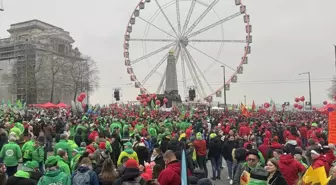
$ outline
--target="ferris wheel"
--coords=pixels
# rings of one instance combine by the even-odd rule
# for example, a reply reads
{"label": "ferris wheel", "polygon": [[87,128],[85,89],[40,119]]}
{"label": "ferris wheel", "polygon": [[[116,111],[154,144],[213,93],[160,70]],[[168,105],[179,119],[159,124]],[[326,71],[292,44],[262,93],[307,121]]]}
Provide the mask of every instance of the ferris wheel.
{"label": "ferris wheel", "polygon": [[251,37],[252,28],[250,21],[250,16],[247,12],[242,0],[140,0],[132,14],[127,25],[124,37],[124,53],[125,65],[131,81],[134,82],[134,87],[140,89],[140,93],[163,93],[165,90],[167,60],[170,54],[174,53],[179,93],[187,96],[189,88],[195,89],[198,99],[212,101],[213,96],[218,95],[224,88],[222,68],[220,68],[225,66],[227,79],[225,86],[226,91],[230,91],[230,85],[237,82],[239,75],[243,74],[243,66],[248,63],[248,56],[251,52],[252,35]]}

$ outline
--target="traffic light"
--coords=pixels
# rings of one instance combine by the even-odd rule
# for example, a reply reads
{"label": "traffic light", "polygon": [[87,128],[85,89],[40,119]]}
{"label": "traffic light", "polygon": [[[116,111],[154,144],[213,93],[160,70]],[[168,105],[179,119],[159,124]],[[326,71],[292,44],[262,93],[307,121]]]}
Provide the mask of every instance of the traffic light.
{"label": "traffic light", "polygon": [[195,89],[191,88],[190,90],[189,88],[189,99],[190,101],[194,101],[194,100],[196,96],[196,94]]}
{"label": "traffic light", "polygon": [[119,90],[114,90],[114,97],[116,100],[117,101],[121,100],[120,99],[120,94]]}

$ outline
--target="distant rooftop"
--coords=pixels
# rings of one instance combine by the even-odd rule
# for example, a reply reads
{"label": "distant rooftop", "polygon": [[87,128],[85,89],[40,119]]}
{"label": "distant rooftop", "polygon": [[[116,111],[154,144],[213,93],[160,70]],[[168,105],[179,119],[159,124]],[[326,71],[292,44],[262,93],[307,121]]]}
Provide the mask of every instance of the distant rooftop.
{"label": "distant rooftop", "polygon": [[14,32],[19,29],[37,28],[44,29],[42,30],[53,29],[57,29],[57,30],[66,32],[67,34],[68,32],[64,31],[64,30],[64,29],[61,28],[50,24],[36,19],[32,20],[17,23],[9,25],[11,26],[9,30],[7,31],[10,33]]}

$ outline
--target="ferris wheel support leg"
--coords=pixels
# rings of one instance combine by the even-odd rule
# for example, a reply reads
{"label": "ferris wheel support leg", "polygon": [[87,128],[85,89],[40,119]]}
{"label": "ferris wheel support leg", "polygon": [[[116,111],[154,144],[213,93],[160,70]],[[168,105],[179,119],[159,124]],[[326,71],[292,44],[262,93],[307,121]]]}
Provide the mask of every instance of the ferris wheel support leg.
{"label": "ferris wheel support leg", "polygon": [[187,62],[189,70],[191,74],[194,74],[194,77],[197,82],[195,85],[197,85],[197,89],[198,87],[199,86],[202,97],[205,97],[206,95],[203,85],[197,74],[197,72],[195,66],[193,64],[191,56],[189,56],[189,54],[186,48],[183,48],[187,58],[188,58]]}
{"label": "ferris wheel support leg", "polygon": [[206,83],[208,87],[211,91],[212,92],[214,91],[210,85],[210,84],[207,80],[197,64],[192,56],[186,47],[184,48],[186,52],[188,57],[189,57],[191,62],[193,66],[197,66],[196,67],[195,71],[197,69],[199,73],[203,79],[205,83]]}

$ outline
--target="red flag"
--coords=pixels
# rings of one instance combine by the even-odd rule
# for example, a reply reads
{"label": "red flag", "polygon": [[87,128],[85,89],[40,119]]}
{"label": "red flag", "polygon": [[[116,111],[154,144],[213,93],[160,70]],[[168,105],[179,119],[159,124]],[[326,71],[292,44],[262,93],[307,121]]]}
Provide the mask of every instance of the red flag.
{"label": "red flag", "polygon": [[253,99],[252,108],[253,113],[254,112],[256,108],[256,106],[254,101]]}
{"label": "red flag", "polygon": [[250,114],[245,106],[241,103],[241,107],[242,115],[246,116],[247,118]]}

